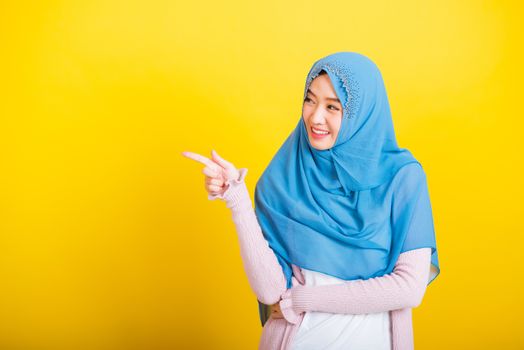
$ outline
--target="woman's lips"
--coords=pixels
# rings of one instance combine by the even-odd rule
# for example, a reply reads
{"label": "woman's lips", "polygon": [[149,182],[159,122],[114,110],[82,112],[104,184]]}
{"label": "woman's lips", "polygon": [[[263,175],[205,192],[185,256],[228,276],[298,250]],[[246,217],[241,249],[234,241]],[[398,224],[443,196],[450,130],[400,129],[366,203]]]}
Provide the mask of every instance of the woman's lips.
{"label": "woman's lips", "polygon": [[314,133],[313,130],[313,128],[309,129],[311,130],[311,134],[313,138],[318,139],[322,139],[330,135],[328,134],[330,133],[322,135]]}

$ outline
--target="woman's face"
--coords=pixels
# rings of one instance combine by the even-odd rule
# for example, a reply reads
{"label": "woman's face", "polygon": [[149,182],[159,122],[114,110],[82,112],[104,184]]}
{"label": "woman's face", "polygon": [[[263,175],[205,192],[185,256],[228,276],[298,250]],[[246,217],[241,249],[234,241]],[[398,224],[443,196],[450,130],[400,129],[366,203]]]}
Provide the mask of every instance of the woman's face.
{"label": "woman's face", "polygon": [[[316,77],[311,83],[304,101],[302,113],[307,130],[310,143],[315,149],[323,150],[331,148],[335,142],[341,125],[342,117],[342,106],[340,101],[337,97],[328,74],[323,74]],[[319,134],[315,133],[317,130]]]}

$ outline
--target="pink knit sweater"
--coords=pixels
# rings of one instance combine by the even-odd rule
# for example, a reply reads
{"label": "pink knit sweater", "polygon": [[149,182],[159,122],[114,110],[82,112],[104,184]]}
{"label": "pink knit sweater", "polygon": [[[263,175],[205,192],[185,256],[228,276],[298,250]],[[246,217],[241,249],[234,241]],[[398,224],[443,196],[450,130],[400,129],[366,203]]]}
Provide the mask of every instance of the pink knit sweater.
{"label": "pink knit sweater", "polygon": [[351,280],[342,284],[311,286],[304,285],[304,279],[298,266],[293,265],[292,288],[288,289],[282,269],[273,251],[264,237],[256,216],[244,179],[247,174],[247,168],[241,168],[239,179],[226,181],[226,190],[221,194],[208,196],[208,200],[222,199],[230,209],[239,239],[241,256],[250,286],[260,302],[269,305],[279,302],[284,318],[269,318],[263,328],[258,350],[287,350],[304,316],[304,312],[313,311],[346,314],[363,314],[390,311],[392,350],[407,350],[414,349],[414,342],[411,309],[421,304],[430,274],[430,260],[431,248],[423,248],[407,251],[399,255],[397,262],[392,273],[365,280]]}

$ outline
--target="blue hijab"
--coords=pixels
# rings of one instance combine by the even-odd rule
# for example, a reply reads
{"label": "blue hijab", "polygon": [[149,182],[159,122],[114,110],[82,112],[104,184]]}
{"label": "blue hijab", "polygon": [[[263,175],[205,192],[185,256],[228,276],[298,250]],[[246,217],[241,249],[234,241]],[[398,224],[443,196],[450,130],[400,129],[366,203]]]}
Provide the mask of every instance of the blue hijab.
{"label": "blue hijab", "polygon": [[[382,76],[376,64],[364,55],[353,52],[337,52],[315,62],[308,73],[304,90],[304,100],[311,82],[322,70],[326,71],[343,108],[342,122],[335,143],[330,149],[320,150],[311,147],[303,116],[277,152],[257,182],[255,190],[255,211],[265,238],[274,252],[287,280],[287,289],[292,287],[292,264],[346,280],[367,279],[391,273],[400,253],[423,247],[432,247],[431,263],[433,268],[428,285],[440,273],[429,195],[425,173],[421,165],[408,150],[397,146],[389,104]],[[263,326],[269,316],[269,306],[258,301],[260,318]]]}

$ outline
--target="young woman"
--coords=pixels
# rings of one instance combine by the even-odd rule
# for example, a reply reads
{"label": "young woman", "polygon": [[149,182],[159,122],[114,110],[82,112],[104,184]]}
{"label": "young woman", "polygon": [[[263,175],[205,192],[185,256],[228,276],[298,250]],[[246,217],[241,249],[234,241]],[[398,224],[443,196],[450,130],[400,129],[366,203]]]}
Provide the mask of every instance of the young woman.
{"label": "young woman", "polygon": [[353,52],[339,52],[324,57],[313,64],[306,79],[302,115],[297,125],[273,158],[256,184],[254,209],[244,180],[248,168],[238,169],[213,151],[211,159],[191,152],[183,152],[184,156],[204,163],[205,185],[210,200],[223,199],[231,210],[239,238],[242,258],[249,282],[257,297],[263,329],[259,349],[311,350],[330,349],[398,350],[414,348],[411,309],[421,304],[426,288],[440,272],[431,207],[425,172],[409,150],[398,147],[383,79],[377,66],[366,56]]}

